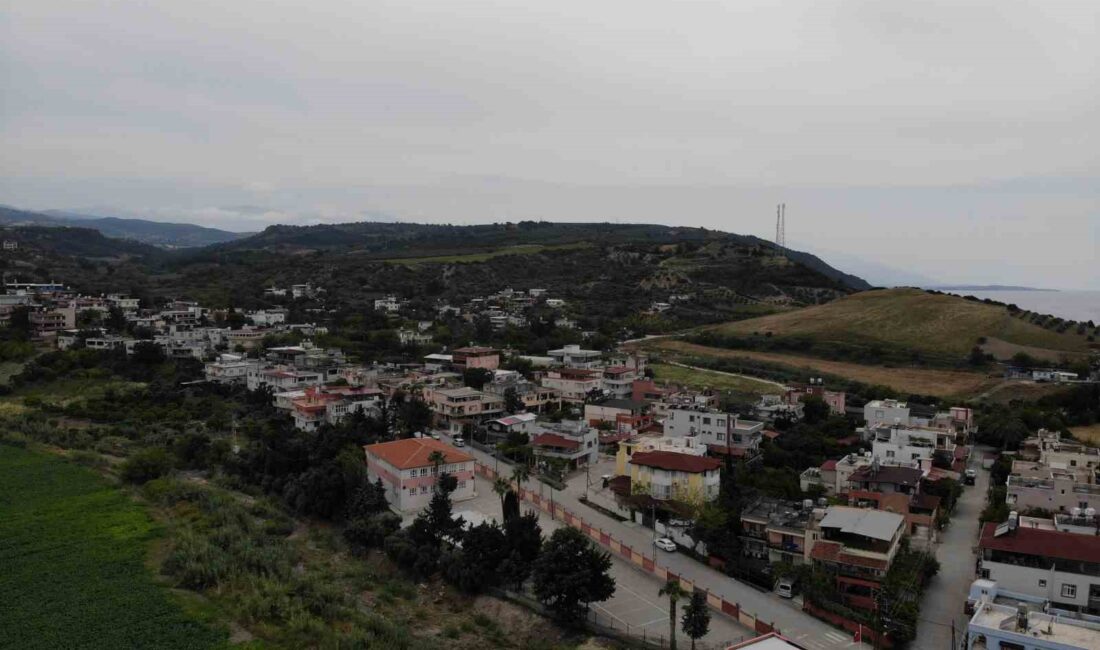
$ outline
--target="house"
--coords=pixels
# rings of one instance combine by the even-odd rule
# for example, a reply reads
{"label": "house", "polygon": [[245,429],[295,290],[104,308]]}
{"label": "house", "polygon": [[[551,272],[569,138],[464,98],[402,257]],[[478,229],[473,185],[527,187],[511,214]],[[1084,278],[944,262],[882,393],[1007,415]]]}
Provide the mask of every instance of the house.
{"label": "house", "polygon": [[484,391],[504,398],[510,389],[522,403],[525,411],[540,413],[548,410],[560,408],[561,404],[561,394],[559,390],[538,385],[519,376],[495,378],[483,387]]}
{"label": "house", "polygon": [[1085,464],[1059,468],[1052,467],[1041,461],[1015,460],[1006,484],[1006,503],[1015,510],[1025,511],[1035,509],[1064,513],[1089,509],[1100,510],[1100,485],[1096,484],[1098,470]]}
{"label": "house", "polygon": [[699,444],[695,438],[675,438],[657,435],[642,435],[631,438],[624,439],[619,442],[616,457],[616,475],[623,476],[629,476],[628,464],[633,454],[654,451],[665,451],[700,456],[705,456],[707,451],[706,446]]}
{"label": "house", "polygon": [[[449,445],[431,438],[410,438],[364,446],[368,475],[370,481],[381,480],[386,489],[386,498],[391,508],[402,514],[409,514],[421,511],[429,502],[439,475],[445,472],[457,478],[457,488],[451,495],[452,501],[460,501],[476,497],[474,474],[475,462],[473,457]],[[437,466],[431,458],[435,451],[443,455],[443,462]]]}
{"label": "house", "polygon": [[864,407],[864,419],[868,428],[881,425],[891,425],[898,424],[909,425],[910,409],[907,403],[891,399],[884,400],[873,400],[866,403]]}
{"label": "house", "polygon": [[296,428],[305,431],[314,431],[322,424],[336,424],[349,414],[357,412],[375,411],[384,397],[384,392],[376,388],[352,387],[310,387],[305,389],[302,396],[291,401],[291,412]]}
{"label": "house", "polygon": [[627,399],[607,399],[597,402],[584,404],[584,420],[593,426],[603,423],[613,424],[617,422],[619,416],[639,416],[643,414],[646,406],[644,402],[637,402]]}
{"label": "house", "polygon": [[393,295],[389,295],[379,299],[374,300],[374,310],[379,311],[384,311],[388,313],[397,313],[400,309],[400,303],[397,297]]}
{"label": "house", "polygon": [[595,463],[598,459],[599,447],[598,431],[584,422],[576,421],[564,421],[560,423],[539,423],[535,426],[536,432],[530,437],[530,443],[537,458],[541,460],[553,458],[565,461],[571,469]]}
{"label": "house", "polygon": [[932,466],[934,458],[939,458],[949,467],[954,460],[955,440],[955,431],[919,428],[902,425],[868,427],[866,431],[872,445],[872,457],[883,465],[901,465],[928,468]]}
{"label": "house", "polygon": [[487,421],[484,426],[488,442],[499,442],[507,439],[510,434],[516,433],[533,434],[538,430],[536,414],[526,412],[506,416],[496,419]]}
{"label": "house", "polygon": [[481,368],[489,370],[496,370],[499,366],[499,351],[492,348],[477,346],[470,346],[453,349],[452,353],[452,363],[460,369],[477,368]]}
{"label": "house", "polygon": [[602,355],[601,351],[582,349],[579,345],[571,344],[563,347],[564,348],[549,351],[548,355],[553,359],[555,364],[569,368],[591,369],[600,367],[602,364]]}
{"label": "house", "polygon": [[270,330],[245,327],[239,330],[233,330],[228,333],[227,339],[230,349],[236,350],[239,349],[247,351],[255,348],[261,344],[264,337],[270,333]]}
{"label": "house", "polygon": [[850,476],[848,488],[849,495],[853,492],[868,492],[897,493],[907,495],[919,494],[921,478],[926,474],[921,469],[911,467],[883,465],[873,461],[871,465],[857,470]]}
{"label": "house", "polygon": [[904,519],[901,515],[884,511],[833,505],[827,509],[822,519],[817,522],[811,535],[810,557],[814,564],[831,573],[835,590],[835,596],[839,603],[850,608],[870,612],[877,610],[877,593],[899,549],[905,529]]}
{"label": "house", "polygon": [[401,328],[397,333],[399,341],[401,345],[426,345],[432,343],[433,339],[432,335],[421,330],[416,330]]}
{"label": "house", "polygon": [[283,308],[273,308],[270,309],[254,311],[247,314],[247,316],[255,326],[264,327],[286,323],[288,311]]}
{"label": "house", "polygon": [[940,497],[921,493],[921,480],[924,474],[921,470],[905,467],[889,466],[881,467],[873,464],[852,474],[847,494],[850,506],[882,510],[897,513],[906,518],[906,534],[925,545],[936,542],[936,519],[941,501]]}
{"label": "house", "polygon": [[258,364],[246,370],[246,385],[248,390],[255,391],[269,386],[275,392],[305,388],[322,384],[326,378],[321,372],[299,370],[293,367],[281,366],[270,366],[262,367]]}
{"label": "house", "polygon": [[838,460],[826,460],[818,468],[809,468],[803,472],[800,478],[800,489],[806,493],[812,485],[819,485],[823,488],[825,496],[834,496],[848,492],[850,477],[856,472],[872,464],[872,459],[868,451],[866,455],[850,454]]}
{"label": "house", "polygon": [[1058,516],[1054,520],[1020,516],[1013,511],[1005,523],[988,522],[982,527],[979,543],[979,577],[996,582],[999,589],[1049,601],[1052,606],[1069,611],[1100,614],[1100,540],[1096,537],[1097,521],[1095,514],[1091,517]]}
{"label": "house", "polygon": [[821,398],[829,407],[831,413],[835,415],[844,415],[846,411],[846,393],[841,391],[832,391],[826,390],[820,378],[811,378],[808,385],[795,386],[788,389],[784,395],[784,402],[791,405],[801,403],[803,399],[813,396]]}
{"label": "house", "polygon": [[246,383],[249,370],[260,369],[260,361],[244,359],[240,355],[222,354],[216,361],[205,363],[204,368],[204,374],[207,381],[230,384],[236,383],[241,384]]}
{"label": "house", "polygon": [[667,451],[634,452],[627,463],[632,494],[643,493],[658,501],[704,502],[716,499],[719,495],[721,462],[715,459],[704,456]]}
{"label": "house", "polygon": [[754,406],[754,415],[768,422],[773,422],[778,419],[784,419],[794,421],[801,420],[803,416],[803,405],[797,401],[792,403],[785,400],[784,396],[775,394],[764,394]]}

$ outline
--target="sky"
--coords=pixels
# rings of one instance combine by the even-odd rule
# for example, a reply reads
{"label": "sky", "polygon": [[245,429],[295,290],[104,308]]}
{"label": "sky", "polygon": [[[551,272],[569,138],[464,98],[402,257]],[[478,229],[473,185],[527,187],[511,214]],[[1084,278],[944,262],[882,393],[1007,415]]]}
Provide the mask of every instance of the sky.
{"label": "sky", "polygon": [[0,203],[31,209],[63,209],[255,231],[275,223],[303,224],[378,219],[466,224],[529,219],[686,224],[773,238],[776,203],[787,203],[787,245],[816,252],[842,268],[950,283],[1012,284],[1100,290],[1100,4],[1094,0],[965,0],[610,1],[588,0],[447,1],[115,0],[7,0],[0,10]]}

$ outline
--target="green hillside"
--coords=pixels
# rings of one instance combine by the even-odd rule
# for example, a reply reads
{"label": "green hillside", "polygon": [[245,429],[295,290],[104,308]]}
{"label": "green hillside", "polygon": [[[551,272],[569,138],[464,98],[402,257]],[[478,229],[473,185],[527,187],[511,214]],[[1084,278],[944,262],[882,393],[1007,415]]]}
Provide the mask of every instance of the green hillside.
{"label": "green hillside", "polygon": [[928,360],[962,360],[977,345],[1000,358],[1008,358],[1019,352],[1051,360],[1080,357],[1090,349],[1087,338],[1071,329],[1063,334],[1025,321],[1004,306],[943,294],[935,294],[916,289],[892,289],[856,293],[826,304],[707,328],[703,336],[729,337],[734,340],[760,338],[768,340],[766,349],[811,352],[821,352],[818,348],[833,346],[839,349],[880,349],[925,355]]}

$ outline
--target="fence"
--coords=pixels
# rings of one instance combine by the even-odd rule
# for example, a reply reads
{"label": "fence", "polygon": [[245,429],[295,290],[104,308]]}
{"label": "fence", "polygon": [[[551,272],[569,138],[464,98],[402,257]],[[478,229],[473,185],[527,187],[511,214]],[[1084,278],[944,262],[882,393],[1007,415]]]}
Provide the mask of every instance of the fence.
{"label": "fence", "polygon": [[[743,610],[738,603],[732,603],[702,587],[696,586],[693,581],[670,571],[651,558],[614,538],[611,534],[591,525],[561,505],[528,490],[520,486],[518,495],[520,499],[529,502],[545,513],[571,527],[579,530],[600,546],[609,550],[614,554],[630,562],[637,568],[652,574],[662,581],[677,580],[686,592],[700,591],[705,594],[708,605],[713,609],[737,621],[742,625],[757,634],[780,633],[771,622],[764,622],[752,614]],[[489,467],[477,462],[476,467],[477,473],[488,480],[495,480],[497,474]]]}

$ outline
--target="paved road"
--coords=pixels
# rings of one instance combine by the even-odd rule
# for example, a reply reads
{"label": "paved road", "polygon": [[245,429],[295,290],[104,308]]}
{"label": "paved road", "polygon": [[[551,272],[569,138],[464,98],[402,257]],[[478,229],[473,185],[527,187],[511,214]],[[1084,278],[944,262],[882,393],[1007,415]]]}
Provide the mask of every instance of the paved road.
{"label": "paved road", "polygon": [[989,472],[981,468],[981,458],[986,453],[992,453],[993,449],[976,447],[970,458],[970,467],[979,470],[975,485],[965,487],[949,526],[940,536],[936,554],[941,566],[939,572],[929,585],[923,599],[916,637],[911,647],[917,650],[952,650],[952,623],[956,631],[955,638],[957,644],[961,642],[967,623],[964,608],[970,585],[975,578],[975,548],[979,531],[978,519],[983,508],[989,483]]}
{"label": "paved road", "polygon": [[[668,634],[669,617],[667,600],[657,594],[663,583],[654,576],[638,570],[626,560],[613,555],[612,575],[616,582],[616,592],[610,600],[592,605],[597,623],[636,635],[664,639]],[[476,498],[454,503],[455,513],[463,516],[472,523],[485,519],[500,520],[501,504],[489,481],[476,476]],[[727,617],[714,613],[709,631],[696,646],[701,650],[715,650],[727,647],[756,636],[754,632]],[[545,535],[563,526],[564,522],[552,520],[546,513],[539,511],[525,502],[520,508],[525,512],[537,512]],[[685,603],[681,602],[678,619]],[[687,638],[681,638],[686,644]]]}
{"label": "paved road", "polygon": [[[737,581],[683,554],[657,551],[652,545],[652,531],[637,524],[620,522],[597,511],[578,501],[585,488],[585,474],[570,479],[566,491],[553,490],[553,500],[636,550],[651,549],[660,565],[731,602],[738,603],[744,610],[777,627],[781,633],[809,650],[827,650],[860,646],[852,640],[851,635],[804,613],[795,602],[781,598],[769,592],[763,593],[743,583]],[[550,496],[550,487],[529,479],[526,488]],[[495,460],[479,450],[467,448],[469,452],[491,468]],[[594,483],[599,479],[593,471],[591,478]],[[716,613],[714,618],[728,618]]]}

